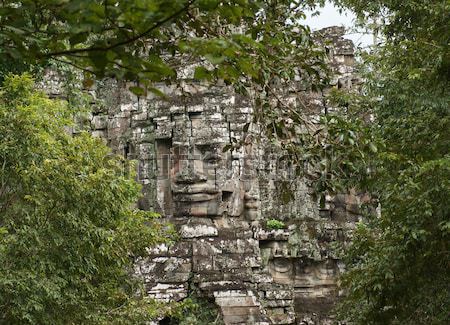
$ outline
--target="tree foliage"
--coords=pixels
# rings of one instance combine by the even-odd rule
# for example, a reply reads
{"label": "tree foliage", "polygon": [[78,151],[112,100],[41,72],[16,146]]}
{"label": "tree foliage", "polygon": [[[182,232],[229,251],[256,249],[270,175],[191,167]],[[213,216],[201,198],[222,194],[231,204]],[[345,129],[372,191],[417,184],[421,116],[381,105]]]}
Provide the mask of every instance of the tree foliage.
{"label": "tree foliage", "polygon": [[[153,0],[141,1],[42,0],[38,1],[3,1],[0,11],[0,57],[20,62],[36,64],[51,59],[66,62],[87,72],[87,81],[93,75],[100,77],[106,76],[138,81],[148,89],[157,92],[152,86],[154,82],[177,80],[180,64],[186,65],[193,56],[197,63],[202,61],[208,65],[197,68],[195,76],[200,79],[217,77],[231,83],[244,76],[256,79],[263,77],[260,73],[276,63],[275,57],[284,63],[295,62],[298,67],[304,65],[313,68],[316,53],[310,50],[309,30],[296,22],[303,16],[304,7],[320,1],[297,2],[293,0],[263,1],[233,0],[229,1],[209,0]],[[145,90],[141,86],[131,89],[139,95]],[[304,51],[292,51],[301,47]],[[277,64],[279,69],[283,68],[283,64]],[[183,55],[183,61],[178,60]]]}
{"label": "tree foliage", "polygon": [[449,198],[450,194],[450,135],[450,80],[449,33],[450,7],[449,1],[404,1],[390,0],[371,2],[355,0],[343,0],[339,2],[356,11],[360,18],[368,17],[378,22],[382,41],[365,59],[367,70],[363,95],[344,100],[347,106],[366,116],[374,118],[370,124],[358,123],[366,128],[357,134],[356,146],[360,136],[371,136],[377,145],[377,152],[370,162],[360,159],[352,163],[361,166],[357,186],[372,193],[381,205],[381,216],[368,216],[366,221],[358,226],[351,249],[345,253],[348,270],[341,281],[348,294],[340,309],[340,316],[357,324],[445,324],[449,322],[448,306],[450,302],[449,242],[450,232]]}
{"label": "tree foliage", "polygon": [[131,276],[134,259],[145,254],[145,248],[158,242],[167,241],[169,232],[160,223],[156,222],[154,214],[136,210],[133,206],[140,194],[140,186],[134,181],[132,173],[124,173],[123,162],[111,153],[101,141],[85,133],[73,137],[64,131],[65,127],[71,124],[71,113],[63,102],[48,99],[44,94],[33,90],[33,81],[28,75],[7,77],[0,94],[0,322],[7,324],[65,324],[136,323],[138,318],[149,319],[158,313],[156,306],[140,297],[138,281]]}

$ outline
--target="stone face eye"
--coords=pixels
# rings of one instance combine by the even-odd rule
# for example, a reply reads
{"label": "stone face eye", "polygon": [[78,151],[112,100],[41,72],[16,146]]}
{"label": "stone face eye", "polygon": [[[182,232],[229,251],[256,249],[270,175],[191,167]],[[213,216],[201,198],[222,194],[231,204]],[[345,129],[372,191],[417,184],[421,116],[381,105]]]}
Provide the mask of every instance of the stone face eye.
{"label": "stone face eye", "polygon": [[204,155],[203,160],[204,162],[209,164],[214,165],[218,164],[220,162],[221,158],[218,154],[210,152],[209,152]]}

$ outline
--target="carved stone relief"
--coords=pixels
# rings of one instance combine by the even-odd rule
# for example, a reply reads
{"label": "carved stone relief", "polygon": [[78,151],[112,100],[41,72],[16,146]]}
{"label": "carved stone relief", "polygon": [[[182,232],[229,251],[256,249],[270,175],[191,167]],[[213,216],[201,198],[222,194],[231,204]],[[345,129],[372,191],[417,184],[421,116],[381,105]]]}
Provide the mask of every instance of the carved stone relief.
{"label": "carved stone relief", "polygon": [[[143,186],[143,196],[138,203],[139,208],[158,212],[178,229],[181,239],[172,246],[162,245],[149,249],[150,256],[136,263],[136,273],[143,276],[148,296],[163,300],[183,300],[194,290],[215,300],[226,324],[327,324],[332,322],[330,311],[339,294],[336,283],[337,276],[343,271],[336,250],[336,244],[345,243],[359,214],[358,203],[351,197],[338,196],[322,211],[310,195],[310,191],[304,179],[295,179],[277,159],[276,150],[264,139],[258,140],[257,124],[244,128],[252,119],[252,109],[250,103],[225,86],[209,86],[187,82],[177,86],[163,86],[168,98],[146,97],[137,98],[129,93],[126,86],[116,82],[109,82],[107,95],[102,97],[104,89],[92,90],[95,109],[91,117],[91,130],[93,135],[103,138],[114,151],[138,162],[138,180]],[[342,39],[343,29],[333,28],[323,31],[335,43],[329,57],[336,74],[335,87],[351,87],[355,80],[353,73],[353,48],[351,42]],[[280,182],[290,180],[295,189],[293,201],[285,203],[278,197]],[[272,230],[266,228],[266,221],[272,218],[285,221],[286,229]],[[329,108],[323,106],[324,100],[314,95],[308,101],[321,113]],[[234,150],[223,150],[234,139],[245,140],[246,145]]]}

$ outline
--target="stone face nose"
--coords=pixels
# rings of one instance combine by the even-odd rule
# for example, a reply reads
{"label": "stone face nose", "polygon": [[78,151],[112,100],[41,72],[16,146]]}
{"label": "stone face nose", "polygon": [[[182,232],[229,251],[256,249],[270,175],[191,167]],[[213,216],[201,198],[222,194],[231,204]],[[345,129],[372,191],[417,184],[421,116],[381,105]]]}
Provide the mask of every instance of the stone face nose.
{"label": "stone face nose", "polygon": [[193,162],[189,161],[189,163],[178,171],[175,175],[175,180],[174,178],[175,183],[182,184],[193,184],[207,181],[207,177],[202,172],[198,171],[195,170]]}

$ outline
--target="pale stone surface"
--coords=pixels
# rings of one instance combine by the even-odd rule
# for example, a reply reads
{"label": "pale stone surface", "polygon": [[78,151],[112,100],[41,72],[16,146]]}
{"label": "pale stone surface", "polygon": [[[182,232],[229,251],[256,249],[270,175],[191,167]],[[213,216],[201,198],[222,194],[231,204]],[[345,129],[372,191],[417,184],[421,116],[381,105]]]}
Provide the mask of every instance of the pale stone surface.
{"label": "pale stone surface", "polygon": [[180,233],[181,237],[186,239],[189,238],[203,237],[216,236],[218,235],[218,229],[213,226],[205,225],[199,224],[201,225],[185,225],[181,226]]}
{"label": "pale stone surface", "polygon": [[[203,295],[215,300],[221,311],[225,324],[330,324],[333,319],[329,312],[339,296],[336,279],[343,269],[336,250],[336,245],[348,241],[355,222],[359,217],[359,206],[365,199],[355,193],[328,198],[326,206],[321,209],[312,198],[306,181],[294,177],[291,169],[277,159],[277,150],[265,139],[250,141],[243,147],[230,151],[223,150],[236,139],[255,139],[259,137],[259,126],[253,124],[244,132],[245,125],[252,122],[253,109],[249,100],[233,92],[229,87],[183,82],[179,85],[160,85],[168,100],[151,95],[139,99],[127,91],[127,85],[109,80],[92,90],[93,110],[89,124],[93,135],[104,139],[114,151],[129,159],[136,159],[138,180],[143,186],[143,196],[138,203],[139,208],[158,212],[178,229],[181,239],[173,245],[162,245],[148,249],[149,257],[136,262],[135,272],[143,277],[147,293],[150,297],[166,301],[184,299],[195,288]],[[352,43],[342,38],[343,30],[338,27],[321,31],[323,38],[331,39],[333,44],[329,49],[329,63],[336,75],[332,83],[337,88],[349,88],[357,86],[361,82],[354,76]],[[325,112],[335,110],[326,103],[322,93],[304,93],[302,99],[313,113],[312,121]],[[280,188],[287,180],[294,190],[294,199],[285,204],[280,197]],[[59,84],[54,74],[48,74],[48,89],[52,96],[58,96]],[[273,230],[265,228],[268,219],[283,220],[286,225],[285,229]],[[192,67],[185,67],[183,74],[189,77]],[[286,98],[295,102],[297,98]]]}

